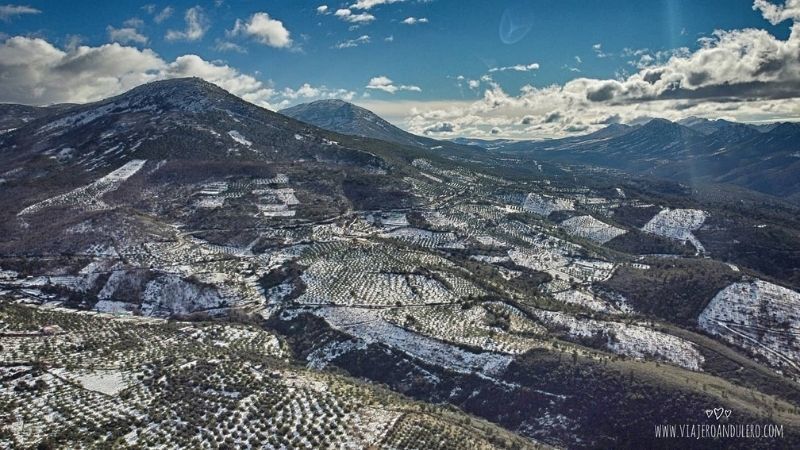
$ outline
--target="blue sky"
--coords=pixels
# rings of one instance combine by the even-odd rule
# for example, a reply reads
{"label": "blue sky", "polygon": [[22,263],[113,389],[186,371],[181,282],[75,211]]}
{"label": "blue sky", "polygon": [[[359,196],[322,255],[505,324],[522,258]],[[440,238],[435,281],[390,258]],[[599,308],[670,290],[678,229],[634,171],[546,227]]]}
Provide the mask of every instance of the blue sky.
{"label": "blue sky", "polygon": [[[377,110],[391,120],[416,132],[429,132],[449,119],[448,110],[459,107],[464,115],[484,114],[489,123],[482,126],[452,123],[466,135],[525,135],[519,127],[509,128],[513,120],[497,120],[472,102],[498,101],[498,96],[518,102],[532,91],[554,86],[568,86],[572,80],[624,80],[642,70],[666,64],[670,57],[690,58],[709,43],[715,30],[761,30],[791,48],[794,0],[789,0],[784,11],[787,20],[767,20],[766,0],[735,0],[703,0],[605,1],[351,0],[347,2],[310,2],[294,0],[254,1],[91,2],[32,1],[0,7],[0,38],[37,38],[65,54],[80,46],[95,49],[111,42],[155,55],[166,65],[186,55],[198,55],[206,64],[229,68],[233,76],[248,77],[262,85],[260,95],[244,89],[243,97],[274,109],[317,98],[340,96]],[[539,121],[541,135],[586,131],[598,126],[596,118],[568,118],[563,103],[551,111],[531,110],[526,135],[536,135],[532,122]],[[92,95],[75,98],[41,95],[27,103],[67,100],[95,100]],[[767,120],[772,117],[755,114],[752,109],[738,117],[716,111],[716,115],[743,120]],[[109,74],[119,79],[118,88],[129,87],[132,69],[123,74]],[[545,114],[558,112],[560,128],[546,127]],[[222,86],[235,89],[252,81],[241,78]],[[791,102],[774,118],[790,118]],[[154,67],[137,76],[142,81],[160,69]],[[5,71],[4,78],[19,76],[18,67]],[[17,95],[5,99],[0,87],[0,101],[21,101]],[[526,122],[524,111],[517,111],[514,121]],[[651,108],[639,108],[642,114],[660,115]],[[619,114],[620,120],[633,119],[633,114]],[[714,115],[714,111],[698,110],[699,115]],[[31,93],[43,91],[30,84]],[[298,91],[306,82],[309,89]],[[170,73],[185,73],[175,68]],[[91,91],[85,87],[74,92]]]}

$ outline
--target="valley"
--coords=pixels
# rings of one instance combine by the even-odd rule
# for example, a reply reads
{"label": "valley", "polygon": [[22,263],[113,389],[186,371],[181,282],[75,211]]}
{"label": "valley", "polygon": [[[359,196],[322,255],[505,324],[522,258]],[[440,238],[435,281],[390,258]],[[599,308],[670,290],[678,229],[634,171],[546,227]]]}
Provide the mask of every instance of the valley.
{"label": "valley", "polygon": [[[48,111],[1,136],[0,342],[2,346],[0,446],[15,448],[48,442],[62,446],[253,448],[266,441],[274,448],[645,448],[653,445],[653,418],[666,423],[713,423],[702,411],[717,406],[734,410],[736,422],[780,423],[786,432],[780,446],[800,444],[799,279],[800,217],[793,203],[752,191],[740,199],[718,194],[714,187],[628,176],[607,168],[534,156],[453,143],[439,149],[428,140],[401,142],[319,128],[257,107],[197,78],[150,82],[111,100]],[[753,448],[750,443],[717,442],[711,447]],[[688,448],[709,448],[705,442],[687,442]]]}

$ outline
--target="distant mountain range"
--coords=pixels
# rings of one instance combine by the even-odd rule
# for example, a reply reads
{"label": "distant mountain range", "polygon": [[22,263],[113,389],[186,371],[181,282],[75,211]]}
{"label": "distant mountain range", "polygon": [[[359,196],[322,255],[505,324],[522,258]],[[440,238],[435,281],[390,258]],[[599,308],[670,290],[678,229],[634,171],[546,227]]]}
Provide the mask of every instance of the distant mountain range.
{"label": "distant mountain range", "polygon": [[374,157],[356,149],[357,145],[330,147],[331,153],[322,156],[314,142],[327,139],[303,123],[336,133],[417,148],[425,154],[433,152],[446,157],[475,160],[507,155],[542,162],[588,165],[621,170],[635,175],[652,176],[692,183],[714,183],[731,184],[798,202],[800,198],[800,123],[784,123],[756,125],[693,117],[674,122],[659,118],[637,125],[612,124],[593,133],[559,139],[532,141],[459,138],[447,141],[418,136],[400,129],[368,110],[341,100],[321,100],[284,109],[279,114],[251,105],[200,79],[184,79],[151,83],[119,96],[86,105],[57,105],[50,107],[35,107],[20,105],[0,105],[0,138],[4,147],[16,149],[0,153],[0,161],[10,166],[36,158],[56,158],[60,163],[81,165],[90,169],[109,167],[132,158],[170,158],[216,159],[229,157],[285,159],[289,160],[364,159],[380,165]]}
{"label": "distant mountain range", "polygon": [[573,164],[585,164],[622,170],[639,175],[653,176],[690,182],[727,183],[796,201],[800,200],[800,123],[784,123],[756,126],[720,120],[713,120],[691,118],[677,123],[662,119],[654,119],[642,125],[630,126],[615,124],[587,135],[542,141],[517,141],[493,150],[499,153],[509,153],[526,158]]}
{"label": "distant mountain range", "polygon": [[415,135],[402,130],[365,109],[340,100],[322,100],[285,109],[281,113],[310,124],[339,133],[368,137],[405,145],[447,152],[457,150],[463,152],[465,147],[479,148],[496,155],[508,154],[525,159],[571,164],[582,164],[621,170],[637,175],[653,176],[693,183],[726,183],[800,202],[800,123],[784,123],[755,125],[693,117],[674,122],[664,119],[654,119],[639,125],[612,124],[593,133],[559,139],[532,141],[518,141],[503,139],[488,140],[457,137],[451,141],[441,141]]}

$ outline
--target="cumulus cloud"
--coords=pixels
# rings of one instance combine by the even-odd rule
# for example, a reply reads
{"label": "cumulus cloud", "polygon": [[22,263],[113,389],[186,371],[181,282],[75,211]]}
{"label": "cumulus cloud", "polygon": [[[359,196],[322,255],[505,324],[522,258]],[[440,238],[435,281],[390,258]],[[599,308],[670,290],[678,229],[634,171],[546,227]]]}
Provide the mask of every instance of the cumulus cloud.
{"label": "cumulus cloud", "polygon": [[257,12],[251,16],[247,21],[238,18],[230,35],[244,35],[254,39],[261,44],[277,48],[286,48],[291,47],[292,43],[290,32],[286,29],[281,21],[272,18],[265,12]]}
{"label": "cumulus cloud", "polygon": [[182,40],[189,41],[199,41],[205,34],[209,27],[208,20],[203,10],[200,6],[196,6],[186,10],[184,18],[187,27],[183,30],[168,30],[165,39],[169,41],[178,41]]}
{"label": "cumulus cloud", "polygon": [[29,6],[21,5],[17,5],[10,4],[6,5],[0,5],[0,20],[5,21],[9,21],[13,18],[23,15],[40,14],[41,10]]}
{"label": "cumulus cloud", "polygon": [[285,100],[288,101],[301,100],[306,101],[314,99],[327,99],[336,98],[348,101],[350,101],[354,98],[356,94],[355,92],[343,89],[330,89],[323,85],[316,88],[308,83],[305,83],[297,89],[285,88],[281,93]]}
{"label": "cumulus cloud", "polygon": [[421,92],[421,88],[413,85],[396,85],[392,80],[385,76],[372,77],[365,89],[378,90],[393,94],[399,91],[406,91]]}
{"label": "cumulus cloud", "polygon": [[59,49],[43,39],[17,36],[7,39],[0,47],[0,76],[4,81],[0,86],[0,101],[5,102],[33,104],[45,104],[67,102],[83,102],[101,99],[157,78],[157,73],[165,69],[166,65],[162,59],[149,49],[142,50],[113,43],[97,47],[79,46],[67,51]]}
{"label": "cumulus cloud", "polygon": [[553,123],[558,122],[563,118],[562,114],[558,111],[552,111],[544,115],[542,122],[545,123]]}
{"label": "cumulus cloud", "polygon": [[375,17],[371,14],[365,12],[363,13],[354,14],[350,9],[339,9],[333,14],[337,17],[344,21],[352,23],[368,23],[376,19]]}
{"label": "cumulus cloud", "polygon": [[330,14],[329,9],[330,8],[326,5],[321,5],[316,8],[317,14],[321,14],[324,15]]}
{"label": "cumulus cloud", "polygon": [[135,28],[131,27],[115,28],[109,25],[107,29],[109,40],[112,42],[117,42],[123,44],[131,43],[146,44],[148,40],[148,38],[142,34]]}
{"label": "cumulus cloud", "polygon": [[255,77],[241,73],[236,69],[229,66],[206,61],[199,56],[190,54],[181,56],[171,63],[158,75],[162,78],[198,77],[217,85],[249,102],[266,107],[271,107],[269,102],[275,94],[274,90],[266,86]]}
{"label": "cumulus cloud", "polygon": [[428,19],[427,18],[423,18],[407,17],[408,18],[404,19],[401,23],[408,25],[412,25],[424,23],[428,23]]}
{"label": "cumulus cloud", "polygon": [[350,101],[357,95],[353,91],[312,85],[305,83],[296,89],[289,88],[277,89],[273,86],[223,63],[208,61],[197,55],[191,54],[179,56],[172,61],[166,61],[150,49],[139,49],[112,43],[96,47],[77,45],[61,49],[43,39],[17,36],[0,43],[0,76],[5,82],[0,84],[0,103],[17,103],[37,105],[60,103],[82,103],[99,100],[122,93],[144,83],[164,79],[184,77],[199,77],[211,82],[251,103],[274,110],[288,106],[293,103],[318,99],[337,98]]}
{"label": "cumulus cloud", "polygon": [[379,5],[395,3],[405,1],[403,0],[358,0],[353,4],[349,8],[356,9],[362,9],[367,10]]}
{"label": "cumulus cloud", "polygon": [[340,49],[357,47],[364,44],[370,43],[371,39],[369,35],[363,35],[356,38],[343,41],[336,44],[334,48]]}
{"label": "cumulus cloud", "polygon": [[453,123],[449,122],[439,122],[429,127],[424,130],[424,134],[441,133],[451,133],[455,131],[456,127]]}
{"label": "cumulus cloud", "polygon": [[766,0],[754,0],[753,10],[759,10],[765,18],[774,25],[787,20],[796,20],[800,19],[800,0],[786,0],[784,5],[776,5]]}
{"label": "cumulus cloud", "polygon": [[537,70],[541,67],[538,63],[532,63],[527,65],[521,64],[510,66],[489,68],[489,73],[508,71],[514,71],[525,72]]}
{"label": "cumulus cloud", "polygon": [[207,61],[196,55],[183,55],[168,63],[150,49],[139,49],[112,43],[96,47],[80,46],[63,50],[40,38],[16,36],[8,39],[0,45],[0,76],[4,81],[0,86],[0,102],[42,105],[69,102],[81,103],[98,100],[121,93],[141,84],[161,79],[191,76],[201,77],[253,103],[269,107],[275,92],[260,81],[229,66]]}
{"label": "cumulus cloud", "polygon": [[[790,0],[782,5],[756,0],[753,5],[773,24],[792,19],[789,38],[782,40],[761,29],[717,30],[709,37],[700,39],[695,51],[684,48],[658,51],[625,49],[619,55],[631,58],[637,71],[631,74],[620,73],[615,79],[576,78],[563,84],[540,87],[525,86],[516,94],[508,93],[489,76],[480,77],[484,95],[477,101],[428,104],[422,101],[407,105],[409,112],[402,122],[412,132],[423,133],[435,124],[449,122],[463,135],[490,136],[492,128],[500,128],[505,136],[522,138],[553,137],[595,130],[612,123],[630,123],[638,117],[661,117],[674,120],[693,115],[704,117],[720,117],[743,121],[800,120],[800,111],[797,107],[800,94],[800,0]],[[608,55],[600,44],[594,48],[596,54]],[[470,83],[470,87],[479,88],[479,82]]]}

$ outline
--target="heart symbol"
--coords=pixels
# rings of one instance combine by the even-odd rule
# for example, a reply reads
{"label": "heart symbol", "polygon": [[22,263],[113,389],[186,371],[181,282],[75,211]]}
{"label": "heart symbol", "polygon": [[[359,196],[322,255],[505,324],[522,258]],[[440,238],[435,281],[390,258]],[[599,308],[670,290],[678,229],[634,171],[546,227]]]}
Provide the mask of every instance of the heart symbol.
{"label": "heart symbol", "polygon": [[714,410],[708,409],[706,410],[705,411],[705,412],[708,418],[710,418],[714,412],[712,411]]}
{"label": "heart symbol", "polygon": [[714,414],[716,419],[719,420],[719,419],[722,415],[724,413],[724,409],[720,407],[721,408],[714,408]]}
{"label": "heart symbol", "polygon": [[726,409],[724,412],[724,414],[726,418],[730,417],[731,411],[731,410]]}

